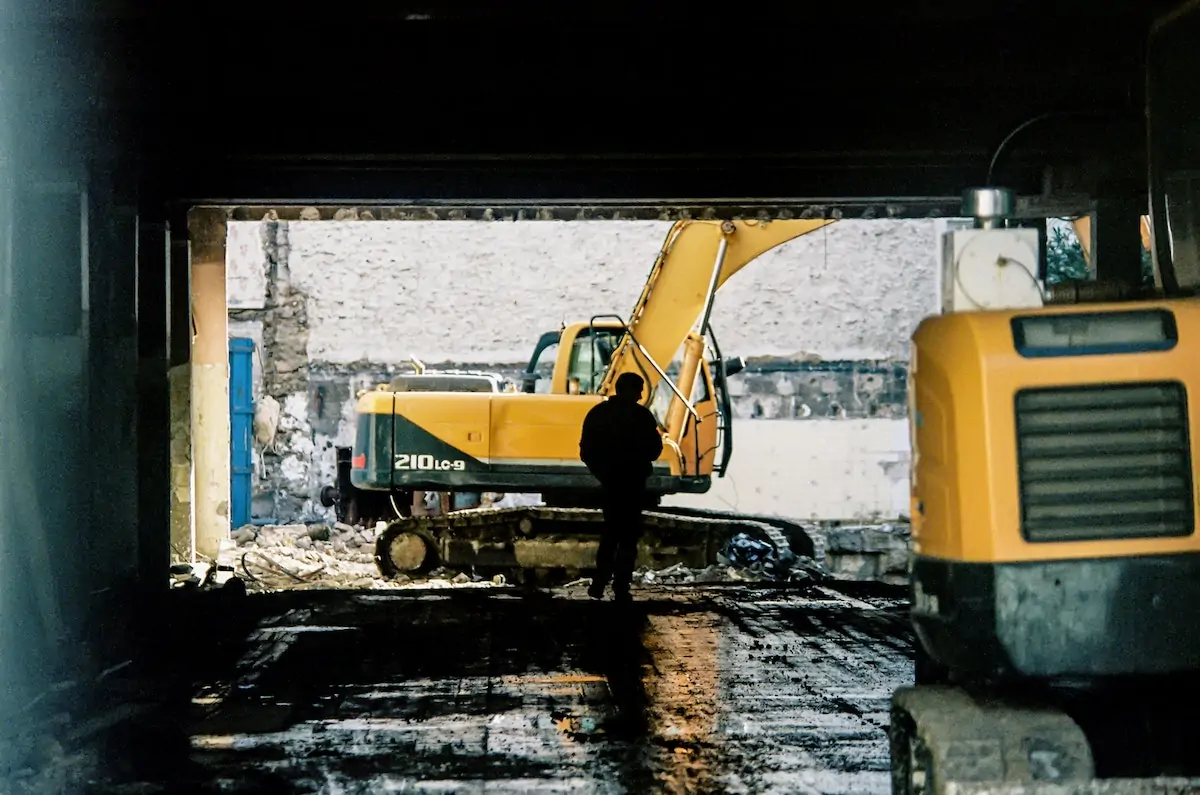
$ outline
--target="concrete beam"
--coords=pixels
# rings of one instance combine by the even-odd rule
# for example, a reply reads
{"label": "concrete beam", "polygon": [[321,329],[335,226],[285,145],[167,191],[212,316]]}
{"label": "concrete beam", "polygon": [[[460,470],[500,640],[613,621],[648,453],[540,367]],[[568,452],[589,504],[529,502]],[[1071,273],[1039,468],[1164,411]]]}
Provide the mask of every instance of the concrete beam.
{"label": "concrete beam", "polygon": [[615,200],[577,201],[534,200],[528,201],[468,201],[425,202],[418,204],[239,205],[230,208],[232,221],[288,220],[342,220],[549,221],[612,220],[748,219],[819,218],[924,218],[956,213],[961,200],[957,197],[914,197],[909,199],[770,199],[761,201],[744,199]]}
{"label": "concrete beam", "polygon": [[[961,196],[935,197],[793,199],[781,198],[760,200],[705,198],[696,199],[563,201],[543,200],[517,201],[435,201],[412,204],[237,205],[229,207],[229,220],[240,221],[416,220],[525,221],[636,220],[676,221],[682,219],[786,219],[790,218],[887,219],[954,217],[961,216]],[[1088,194],[1064,194],[1018,196],[1015,209],[1016,217],[1025,219],[1087,215],[1096,204]]]}
{"label": "concrete beam", "polygon": [[229,533],[230,465],[230,425],[228,403],[228,356],[225,269],[227,212],[199,207],[188,214],[190,250],[192,335],[191,352],[191,400],[192,498],[194,545],[194,555],[215,559],[221,542]]}

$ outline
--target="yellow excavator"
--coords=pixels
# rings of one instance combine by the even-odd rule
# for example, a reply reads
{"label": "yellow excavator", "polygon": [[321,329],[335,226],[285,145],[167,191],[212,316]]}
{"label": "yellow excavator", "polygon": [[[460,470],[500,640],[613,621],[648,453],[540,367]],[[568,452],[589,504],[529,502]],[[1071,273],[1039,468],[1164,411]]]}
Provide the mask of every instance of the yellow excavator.
{"label": "yellow excavator", "polygon": [[[1149,47],[1149,220],[1143,222],[1143,241],[1153,253],[1156,287],[1098,281],[1061,289],[1032,289],[1028,238],[995,215],[980,216],[977,228],[943,246],[955,274],[989,309],[950,307],[915,330],[909,372],[912,498],[911,616],[915,635],[915,683],[894,693],[889,725],[893,793],[1130,793],[1200,792],[1200,539],[1195,530],[1200,504],[1195,453],[1200,441],[1200,126],[1196,105],[1200,64],[1200,2],[1192,0],[1154,26]],[[1004,205],[1002,192],[987,191],[988,201],[968,198],[974,207]]]}
{"label": "yellow excavator", "polygon": [[[644,400],[658,420],[665,446],[648,482],[649,509],[666,494],[707,492],[713,473],[723,474],[731,458],[731,404],[725,380],[742,367],[740,360],[724,358],[709,321],[716,294],[724,283],[766,251],[834,223],[825,219],[683,221],[672,224],[629,319],[599,315],[542,336],[526,369],[523,391],[492,393],[411,390],[395,382],[359,396],[354,447],[338,449],[338,483],[324,498],[343,520],[380,527],[376,558],[385,574],[416,572],[440,563],[460,566],[530,568],[590,568],[595,539],[563,539],[563,534],[594,529],[598,519],[598,484],[579,458],[578,437],[586,412],[612,392],[618,375],[637,371],[645,380]],[[662,530],[673,538],[669,544],[660,536],[646,546],[677,556],[681,545],[693,547],[693,563],[712,561],[714,538],[741,530],[755,531],[783,552],[791,546],[787,532],[806,543],[799,528],[787,522],[712,512],[666,509],[646,515],[650,531]],[[412,492],[537,492],[545,506],[415,517],[410,508]],[[554,348],[552,369],[545,366]]]}

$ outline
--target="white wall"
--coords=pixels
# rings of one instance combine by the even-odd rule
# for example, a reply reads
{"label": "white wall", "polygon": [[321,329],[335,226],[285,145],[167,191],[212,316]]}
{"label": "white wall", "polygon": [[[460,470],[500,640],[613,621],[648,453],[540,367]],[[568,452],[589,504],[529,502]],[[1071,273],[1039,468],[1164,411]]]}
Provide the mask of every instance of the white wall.
{"label": "white wall", "polygon": [[663,501],[668,504],[784,516],[799,519],[859,519],[892,518],[909,514],[909,470],[910,450],[907,420],[742,420],[734,426],[734,455],[725,478],[714,478],[711,490],[705,495],[675,495]]}
{"label": "white wall", "polygon": [[[332,362],[403,361],[412,353],[428,361],[524,361],[541,331],[598,313],[628,315],[670,225],[664,222],[516,222],[290,222],[288,266],[293,284],[309,296],[309,358]],[[817,355],[826,359],[905,358],[910,330],[933,305],[936,283],[932,221],[845,221],[778,247],[733,278],[719,294],[712,320],[725,349],[747,355]],[[257,290],[254,278],[241,282]]]}

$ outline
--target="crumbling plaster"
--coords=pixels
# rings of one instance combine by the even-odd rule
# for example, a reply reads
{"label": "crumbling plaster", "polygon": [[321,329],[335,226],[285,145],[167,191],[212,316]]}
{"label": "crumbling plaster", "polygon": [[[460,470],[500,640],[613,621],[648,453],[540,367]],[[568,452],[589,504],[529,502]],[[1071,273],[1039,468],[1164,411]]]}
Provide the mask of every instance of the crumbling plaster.
{"label": "crumbling plaster", "polygon": [[[600,313],[629,314],[668,229],[666,222],[347,222],[294,222],[287,224],[290,247],[288,266],[294,286],[308,296],[313,310],[309,329],[308,358],[333,363],[405,361],[412,354],[429,361],[521,362],[528,357],[538,332]],[[844,221],[776,248],[729,281],[718,296],[712,322],[725,351],[747,356],[819,357],[846,360],[906,358],[908,336],[918,320],[932,308],[935,294],[935,240],[932,221]]]}

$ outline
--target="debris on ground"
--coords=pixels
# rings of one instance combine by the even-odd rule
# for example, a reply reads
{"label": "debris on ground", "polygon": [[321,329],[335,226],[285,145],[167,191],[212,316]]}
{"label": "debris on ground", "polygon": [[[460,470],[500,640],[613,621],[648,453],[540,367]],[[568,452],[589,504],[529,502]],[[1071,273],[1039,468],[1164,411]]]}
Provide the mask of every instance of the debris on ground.
{"label": "debris on ground", "polygon": [[479,508],[508,508],[542,506],[546,504],[539,493],[512,493],[482,492]]}
{"label": "debris on ground", "polygon": [[[473,572],[441,567],[418,577],[399,576],[391,579],[382,576],[375,560],[377,529],[338,523],[331,524],[245,525],[225,539],[215,568],[206,563],[176,565],[171,571],[175,586],[209,588],[236,580],[251,592],[317,589],[377,589],[472,587],[494,587],[508,584],[502,574],[487,579]],[[782,557],[771,543],[742,532],[729,540],[720,550],[717,563],[704,568],[689,568],[680,563],[656,571],[646,566],[636,572],[634,581],[644,584],[667,584],[808,581],[824,578],[820,565],[786,551]],[[587,577],[567,585],[591,583]]]}
{"label": "debris on ground", "polygon": [[717,558],[728,565],[736,565],[754,571],[768,572],[777,561],[775,548],[768,542],[752,537],[746,533],[738,533],[725,544]]}
{"label": "debris on ground", "polygon": [[217,568],[231,568],[231,575],[244,581],[249,592],[318,589],[384,589],[458,587],[492,587],[507,584],[503,576],[486,579],[472,573],[440,568],[416,579],[402,575],[391,579],[381,576],[375,561],[376,530],[340,523],[332,524],[248,525],[234,531],[221,550]]}
{"label": "debris on ground", "polygon": [[721,582],[756,582],[768,579],[761,573],[730,565],[715,564],[704,568],[689,568],[681,562],[655,572],[648,567],[642,567],[634,572],[634,582],[645,585],[690,584]]}
{"label": "debris on ground", "polygon": [[[903,609],[890,607],[900,590],[883,598],[790,588],[764,591],[752,583],[711,591],[651,586],[635,620],[574,593],[568,598],[517,599],[485,594],[423,600],[398,594],[342,595],[299,594],[276,604],[264,599],[264,618],[243,642],[240,659],[213,664],[194,677],[200,687],[223,695],[223,703],[207,710],[192,709],[179,721],[189,743],[194,782],[228,793],[302,792],[482,792],[525,793],[826,792],[888,795],[889,789],[887,707],[891,692],[912,679],[909,624]],[[228,687],[249,671],[256,675],[254,687]]]}
{"label": "debris on ground", "polygon": [[634,571],[634,582],[647,585],[777,582],[799,582],[818,581],[824,579],[825,575],[815,564],[805,560],[797,560],[781,577],[760,565],[752,566],[738,565],[727,560],[702,568],[689,568],[680,562],[657,571],[644,566]]}

